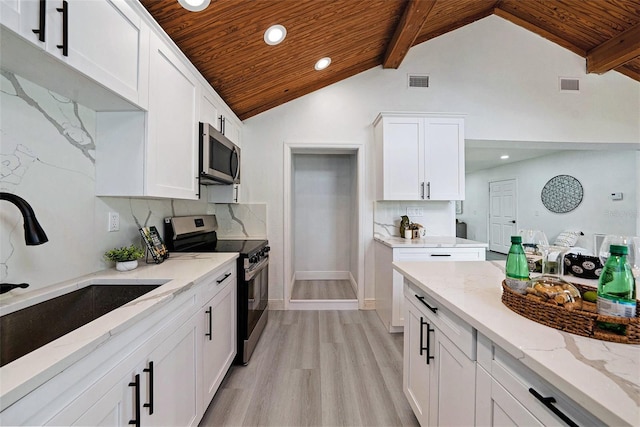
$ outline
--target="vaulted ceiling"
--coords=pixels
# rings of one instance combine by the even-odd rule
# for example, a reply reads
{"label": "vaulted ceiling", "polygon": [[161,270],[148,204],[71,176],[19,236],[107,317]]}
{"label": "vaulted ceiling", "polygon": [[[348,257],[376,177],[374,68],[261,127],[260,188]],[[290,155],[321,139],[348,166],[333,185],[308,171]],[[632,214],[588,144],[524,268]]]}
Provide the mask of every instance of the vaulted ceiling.
{"label": "vaulted ceiling", "polygon": [[[243,120],[326,86],[374,67],[397,68],[411,47],[490,15],[494,14],[537,34],[585,58],[586,72],[602,74],[614,70],[640,82],[640,0],[213,0],[203,12],[190,12],[180,6],[177,0],[141,0],[141,2],[237,115]],[[283,24],[287,30],[286,38],[280,45],[270,46],[263,41],[264,31],[273,24]],[[315,62],[322,57],[331,57],[333,63],[321,72],[314,69]]]}

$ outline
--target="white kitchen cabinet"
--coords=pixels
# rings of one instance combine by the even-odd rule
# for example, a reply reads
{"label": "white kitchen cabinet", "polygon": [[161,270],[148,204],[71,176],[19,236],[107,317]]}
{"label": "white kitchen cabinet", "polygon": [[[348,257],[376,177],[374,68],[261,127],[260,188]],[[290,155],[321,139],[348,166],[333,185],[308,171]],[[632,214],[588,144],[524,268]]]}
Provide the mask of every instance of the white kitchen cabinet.
{"label": "white kitchen cabinet", "polygon": [[97,196],[150,197],[185,199],[199,199],[198,177],[199,143],[198,127],[200,104],[200,87],[195,76],[176,54],[159,37],[151,35],[151,52],[149,112],[101,112],[97,114],[96,177],[96,192]]}
{"label": "white kitchen cabinet", "polygon": [[229,184],[227,185],[207,185],[208,197],[208,201],[211,203],[240,203],[241,184]]}
{"label": "white kitchen cabinet", "polygon": [[476,424],[484,426],[563,425],[598,426],[602,423],[561,392],[527,368],[519,361],[494,344],[482,334],[478,334],[478,363],[476,389],[477,396],[484,396],[476,400]]}
{"label": "white kitchen cabinet", "polygon": [[[43,2],[36,0],[21,0],[0,2],[1,23],[35,46],[136,105],[146,109],[148,99],[149,28],[135,11],[124,0],[50,0]],[[48,81],[51,70],[47,67],[40,70],[44,82]],[[63,20],[67,20],[67,35],[63,31]],[[39,83],[40,79],[29,74],[28,77]]]}
{"label": "white kitchen cabinet", "polygon": [[398,261],[423,261],[427,262],[438,261],[480,261],[486,259],[486,249],[482,247],[424,247],[406,248],[402,247],[392,248],[380,242],[375,243],[375,282],[376,310],[383,323],[389,332],[402,332],[405,324],[404,317],[403,275],[392,268],[392,263]]}
{"label": "white kitchen cabinet", "polygon": [[[202,403],[205,409],[209,405],[234,359],[237,351],[237,322],[237,306],[236,277],[234,272],[228,271],[211,283],[210,287],[219,288],[217,293],[206,302],[201,311],[202,332],[200,336],[202,341],[201,346],[201,368],[203,384]],[[226,276],[229,272],[232,275]]]}
{"label": "white kitchen cabinet", "polygon": [[381,113],[374,122],[374,132],[376,144],[377,170],[377,200],[463,200],[465,188],[464,149],[464,118],[459,116],[449,116],[421,114]]}
{"label": "white kitchen cabinet", "polygon": [[475,331],[452,313],[436,304],[420,291],[407,284],[404,294],[406,301],[407,330],[405,333],[403,367],[403,390],[421,426],[469,426],[475,423],[475,384],[476,370]]}

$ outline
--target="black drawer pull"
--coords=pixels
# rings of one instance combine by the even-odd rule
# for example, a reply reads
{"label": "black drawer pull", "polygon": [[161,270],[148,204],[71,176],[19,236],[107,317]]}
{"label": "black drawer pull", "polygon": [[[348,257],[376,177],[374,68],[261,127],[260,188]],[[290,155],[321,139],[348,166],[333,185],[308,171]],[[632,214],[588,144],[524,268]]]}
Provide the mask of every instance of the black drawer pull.
{"label": "black drawer pull", "polygon": [[135,425],[136,427],[140,427],[140,417],[141,413],[140,408],[140,375],[136,373],[134,381],[127,384],[131,387],[134,387],[135,405],[134,411],[135,418],[128,422],[129,425]]}
{"label": "black drawer pull", "polygon": [[153,396],[154,388],[154,366],[153,361],[149,361],[148,368],[143,369],[143,372],[149,373],[149,403],[143,404],[143,407],[149,408],[149,415],[152,415],[154,411],[154,394]]}
{"label": "black drawer pull", "polygon": [[57,45],[58,49],[62,49],[63,56],[68,56],[68,1],[64,0],[62,8],[56,8],[57,11],[63,13],[63,40],[61,45]]}
{"label": "black drawer pull", "polygon": [[580,427],[572,420],[555,406],[556,400],[554,397],[544,397],[535,390],[533,388],[529,388],[529,392],[533,395],[544,405],[556,415],[570,427]]}
{"label": "black drawer pull", "polygon": [[[426,351],[426,364],[430,364],[430,360],[434,359],[435,357],[430,355],[430,335],[429,337],[430,332],[435,332],[435,329],[430,328],[430,324],[424,321],[424,319],[420,316],[420,355],[422,356],[424,351]],[[426,324],[427,328],[426,348],[423,343],[424,339],[423,331]]]}
{"label": "black drawer pull", "polygon": [[221,284],[223,282],[230,276],[231,276],[231,273],[226,273],[222,278],[217,280],[217,284]]}
{"label": "black drawer pull", "polygon": [[36,29],[32,29],[33,33],[38,34],[38,39],[41,43],[45,41],[46,15],[46,0],[40,0],[39,5],[39,27]]}
{"label": "black drawer pull", "polygon": [[429,256],[436,257],[449,257],[453,255],[449,254],[432,254]]}
{"label": "black drawer pull", "polygon": [[438,309],[437,307],[433,307],[428,304],[424,299],[424,297],[422,297],[416,294],[415,297],[421,302],[430,310],[434,313],[436,313]]}

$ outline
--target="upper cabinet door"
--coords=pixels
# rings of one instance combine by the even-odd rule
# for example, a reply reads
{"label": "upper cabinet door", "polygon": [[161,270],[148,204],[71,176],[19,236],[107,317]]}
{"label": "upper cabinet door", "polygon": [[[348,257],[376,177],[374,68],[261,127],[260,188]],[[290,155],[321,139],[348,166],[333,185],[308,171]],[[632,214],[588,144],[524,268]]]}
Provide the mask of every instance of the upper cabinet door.
{"label": "upper cabinet door", "polygon": [[425,119],[425,171],[424,179],[427,185],[425,198],[432,200],[459,200],[464,199],[465,184],[464,165],[464,120],[460,118],[449,118],[439,117]]}
{"label": "upper cabinet door", "polygon": [[421,200],[424,164],[424,129],[422,119],[413,117],[385,117],[382,121],[381,127],[380,144],[382,162],[378,164],[380,168],[378,176],[382,179],[382,186],[379,198],[385,200]]}
{"label": "upper cabinet door", "polygon": [[186,199],[197,199],[199,195],[198,176],[199,139],[198,130],[198,123],[200,115],[200,86],[196,78],[178,56],[156,36],[151,36],[150,68],[149,73],[150,82],[149,109],[148,118],[149,122],[146,164],[146,194],[150,196]]}
{"label": "upper cabinet door", "polygon": [[[54,33],[51,38],[56,45],[55,49],[64,61],[78,70],[143,108],[147,108],[148,88],[147,74],[149,53],[149,30],[135,11],[122,0],[69,0],[67,5],[68,23],[68,49],[67,56],[62,55],[62,50],[56,47],[63,44],[61,27],[51,26]],[[58,0],[47,0],[51,3],[62,3]],[[64,17],[58,11],[59,19]]]}

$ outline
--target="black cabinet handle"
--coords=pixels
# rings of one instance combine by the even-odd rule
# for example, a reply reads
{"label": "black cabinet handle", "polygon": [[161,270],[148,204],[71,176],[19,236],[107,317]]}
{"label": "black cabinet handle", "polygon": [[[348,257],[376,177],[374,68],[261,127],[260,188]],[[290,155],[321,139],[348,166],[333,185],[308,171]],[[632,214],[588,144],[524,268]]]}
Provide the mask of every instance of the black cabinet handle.
{"label": "black cabinet handle", "polygon": [[425,184],[423,181],[421,184],[421,199],[425,199]]}
{"label": "black cabinet handle", "polygon": [[424,299],[424,297],[422,297],[416,294],[415,297],[421,302],[430,310],[434,313],[436,313],[438,309],[437,307],[433,307],[428,304]]}
{"label": "black cabinet handle", "polygon": [[430,182],[427,182],[427,195],[426,199],[430,199]]}
{"label": "black cabinet handle", "polygon": [[209,338],[210,342],[212,339],[212,308],[210,305],[207,311],[206,309],[206,314],[208,314],[209,332],[204,335]]}
{"label": "black cabinet handle", "polygon": [[216,280],[217,284],[221,284],[223,282],[230,276],[231,276],[231,273],[226,273],[228,274],[225,274],[223,278]]}
{"label": "black cabinet handle", "polygon": [[140,375],[136,373],[134,381],[128,384],[130,387],[134,387],[135,404],[134,413],[135,418],[128,422],[129,425],[135,425],[136,427],[140,427]]}
{"label": "black cabinet handle", "polygon": [[[429,337],[430,332],[435,332],[435,330],[431,328],[429,323],[425,322],[421,316],[420,318],[420,355],[422,356],[424,351],[426,351],[426,364],[430,364],[430,360],[434,359],[435,357],[430,355],[430,335]],[[424,335],[423,333],[425,324],[427,326],[426,347],[423,343],[424,339]]]}
{"label": "black cabinet handle", "polygon": [[449,257],[453,255],[449,254],[432,254],[429,256],[436,257]]}
{"label": "black cabinet handle", "polygon": [[143,403],[143,407],[149,408],[149,415],[152,415],[154,411],[154,365],[153,361],[149,361],[148,368],[143,369],[143,373],[144,372],[148,373],[149,377],[149,402],[144,404]]}
{"label": "black cabinet handle", "polygon": [[57,45],[58,49],[62,49],[63,56],[68,56],[68,1],[64,0],[62,8],[56,8],[57,11],[63,13],[63,40],[61,45]]}
{"label": "black cabinet handle", "polygon": [[544,405],[556,415],[570,427],[580,427],[572,420],[555,406],[556,400],[554,397],[544,397],[535,390],[533,388],[529,388],[529,392],[533,395]]}
{"label": "black cabinet handle", "polygon": [[45,42],[46,14],[46,0],[40,0],[39,5],[39,25],[37,29],[32,29],[33,33],[38,34],[38,40],[41,42]]}
{"label": "black cabinet handle", "polygon": [[235,203],[238,203],[238,198],[239,188],[236,184],[236,186],[234,186],[234,197],[233,199]]}

